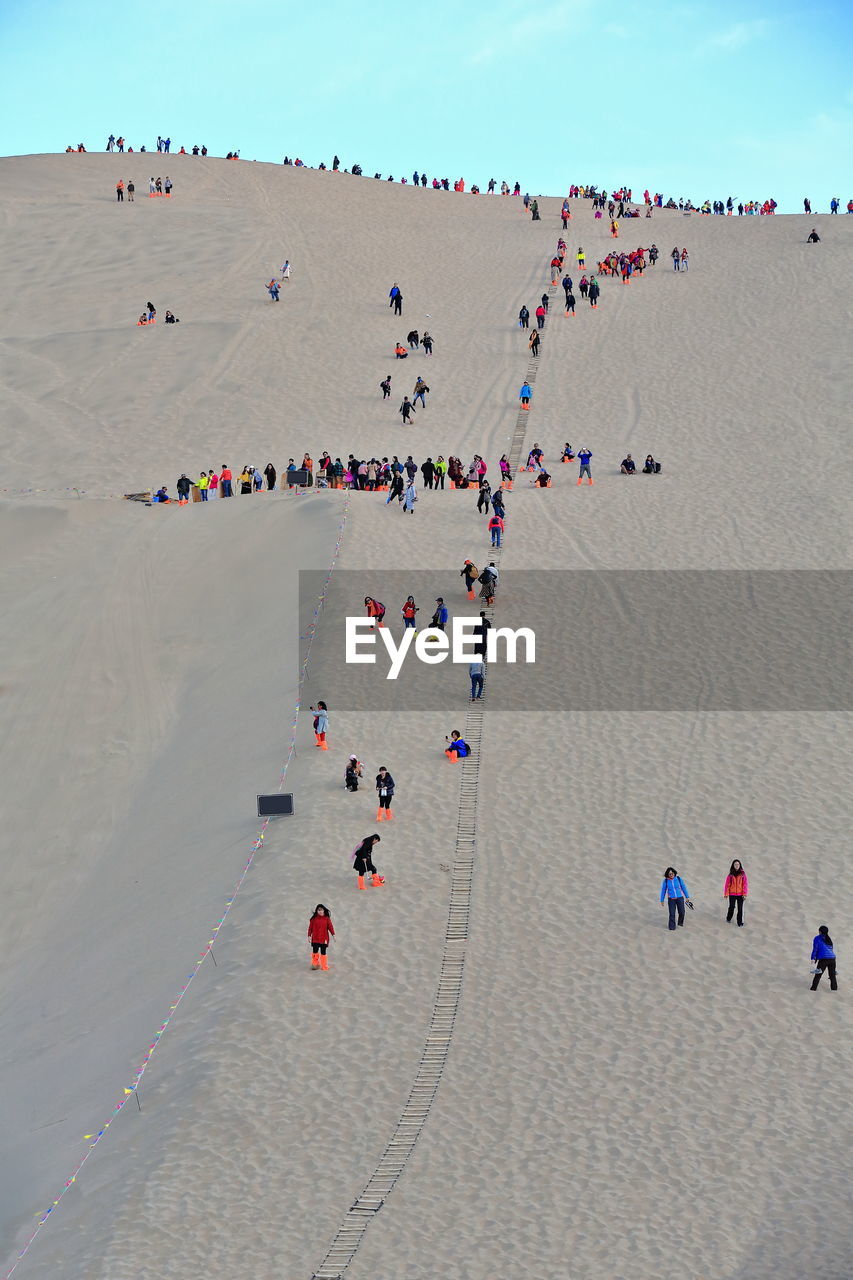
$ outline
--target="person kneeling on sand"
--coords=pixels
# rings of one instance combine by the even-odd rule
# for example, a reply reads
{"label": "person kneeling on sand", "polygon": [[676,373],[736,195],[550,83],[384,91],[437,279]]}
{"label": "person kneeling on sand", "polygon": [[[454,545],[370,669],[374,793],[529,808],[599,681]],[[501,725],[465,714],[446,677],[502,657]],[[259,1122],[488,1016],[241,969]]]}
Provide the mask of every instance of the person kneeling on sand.
{"label": "person kneeling on sand", "polygon": [[622,460],[621,467],[621,473],[630,475],[635,474],[636,470],[635,464],[630,453]]}
{"label": "person kneeling on sand", "polygon": [[451,762],[455,762],[459,759],[463,759],[471,754],[469,745],[464,740],[458,730],[453,730],[449,738],[445,738],[448,745],[444,753]]}

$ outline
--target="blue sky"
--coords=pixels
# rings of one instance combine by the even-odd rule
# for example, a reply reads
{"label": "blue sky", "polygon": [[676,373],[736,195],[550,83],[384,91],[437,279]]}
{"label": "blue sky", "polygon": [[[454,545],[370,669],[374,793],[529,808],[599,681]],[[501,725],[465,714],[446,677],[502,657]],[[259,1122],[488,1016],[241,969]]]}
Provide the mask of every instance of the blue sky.
{"label": "blue sky", "polygon": [[467,181],[518,180],[533,193],[563,194],[569,182],[622,183],[692,198],[776,198],[782,211],[799,211],[804,194],[824,210],[831,195],[853,197],[853,4],[665,3],[607,5],[595,0],[498,0],[492,5],[435,0],[425,5],[326,0],[321,4],[208,0],[105,3],[101,0],[6,0],[0,15],[0,98],[3,154],[56,151],[82,140],[90,150],[102,149],[110,131],[152,148],[158,133],[171,136],[174,147],[205,143],[215,155],[237,147],[244,158],[280,162],[286,153],[314,165],[338,152],[345,168],[358,161],[366,171],[410,175],[413,169]]}

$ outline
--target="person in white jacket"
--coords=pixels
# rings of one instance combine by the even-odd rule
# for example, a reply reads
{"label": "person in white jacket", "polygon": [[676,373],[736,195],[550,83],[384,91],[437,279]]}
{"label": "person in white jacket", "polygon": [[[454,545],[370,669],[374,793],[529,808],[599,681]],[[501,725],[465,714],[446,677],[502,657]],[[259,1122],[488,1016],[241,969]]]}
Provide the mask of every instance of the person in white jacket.
{"label": "person in white jacket", "polygon": [[318,701],[316,708],[312,706],[311,710],[314,714],[314,720],[313,720],[316,744],[321,750],[328,750],[328,745],[326,739],[326,734],[328,730],[328,710],[325,701]]}

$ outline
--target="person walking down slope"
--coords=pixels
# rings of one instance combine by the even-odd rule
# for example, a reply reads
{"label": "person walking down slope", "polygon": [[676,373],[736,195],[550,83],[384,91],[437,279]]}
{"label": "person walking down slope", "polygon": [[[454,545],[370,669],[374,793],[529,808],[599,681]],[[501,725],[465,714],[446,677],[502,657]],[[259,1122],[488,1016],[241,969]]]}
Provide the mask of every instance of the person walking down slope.
{"label": "person walking down slope", "polygon": [[381,838],[378,832],[363,838],[356,847],[352,854],[353,866],[358,878],[358,889],[362,890],[367,888],[365,877],[369,872],[371,876],[370,887],[381,887],[385,882],[385,878],[379,875],[372,859],[372,853],[375,845],[380,842]]}
{"label": "person walking down slope", "polygon": [[676,271],[680,271],[681,261],[681,255],[679,250],[676,246],[670,255],[673,262],[673,269]]}
{"label": "person walking down slope", "polygon": [[728,906],[726,921],[730,923],[737,909],[737,926],[742,927],[744,923],[743,918],[743,907],[744,901],[748,894],[748,878],[740,860],[735,859],[731,864],[730,869],[724,883],[724,898],[728,898]]}
{"label": "person walking down slope", "polygon": [[833,943],[826,925],[820,925],[818,933],[813,940],[811,960],[816,963],[811,990],[816,991],[824,972],[829,972],[830,990],[837,990],[836,959]]}
{"label": "person walking down slope", "polygon": [[525,382],[520,389],[518,397],[521,403],[521,408],[524,410],[529,410],[530,402],[532,396],[532,392],[529,383]]}
{"label": "person walking down slope", "polygon": [[686,884],[674,868],[668,867],[665,872],[661,887],[660,898],[661,905],[666,901],[668,905],[669,917],[668,927],[671,932],[676,929],[676,915],[677,925],[683,927],[685,916],[685,905],[692,906]]}
{"label": "person walking down slope", "polygon": [[425,407],[425,395],[429,393],[430,389],[425,382],[422,377],[418,377],[414,387],[413,396],[413,405],[419,398],[424,409]]}
{"label": "person walking down slope", "polygon": [[404,398],[398,411],[401,415],[403,424],[410,423],[411,416],[413,416],[415,412],[413,406],[408,397],[404,395]]}
{"label": "person walking down slope", "polygon": [[519,326],[525,329],[529,328],[529,311],[525,304],[523,305],[519,312]]}
{"label": "person walking down slope", "polygon": [[597,280],[594,275],[589,282],[588,295],[589,301],[592,309],[596,309],[598,304],[598,299],[600,295],[600,288]]}
{"label": "person walking down slope", "polygon": [[395,790],[395,782],[385,766],[381,766],[376,776],[376,789],[378,797],[377,821],[394,819],[391,806]]}
{"label": "person walking down slope", "polygon": [[311,966],[312,970],[318,969],[328,971],[327,951],[331,938],[335,936],[335,932],[328,907],[323,904],[318,904],[309,920],[308,929],[308,938],[312,948]]}
{"label": "person walking down slope", "polygon": [[414,505],[417,500],[416,490],[414,480],[410,479],[405,487],[402,506],[403,513],[414,514]]}
{"label": "person walking down slope", "polygon": [[583,248],[579,246],[576,257],[577,261],[578,267],[581,270],[585,267],[585,254]]}
{"label": "person walking down slope", "polygon": [[118,202],[123,202],[124,198],[124,185],[123,180],[120,179],[116,185],[116,197]]}
{"label": "person walking down slope", "polygon": [[393,308],[393,315],[402,315],[402,295],[398,285],[395,283],[392,287],[389,293],[389,306]]}

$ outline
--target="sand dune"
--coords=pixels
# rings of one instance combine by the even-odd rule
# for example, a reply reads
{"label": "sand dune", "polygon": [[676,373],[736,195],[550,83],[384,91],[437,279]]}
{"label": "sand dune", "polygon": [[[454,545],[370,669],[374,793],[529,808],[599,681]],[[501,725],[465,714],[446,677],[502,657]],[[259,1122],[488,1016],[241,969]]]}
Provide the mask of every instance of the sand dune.
{"label": "sand dune", "polygon": [[[0,401],[6,464],[0,506],[4,731],[1,749],[7,913],[0,984],[3,1253],[8,1268],[121,1093],[219,917],[255,837],[254,793],[277,784],[297,690],[296,570],[330,565],[345,503],[343,494],[280,495],[161,510],[108,499],[223,462],[282,463],[303,452],[485,455],[492,472],[511,439],[527,357],[514,315],[541,295],[559,226],[556,198],[531,225],[516,200],[415,191],[342,175],[169,156],[174,198],[115,207],[115,179],[147,180],[135,157],[65,156],[2,160],[1,235],[13,302],[0,316]],[[850,917],[843,849],[850,822],[850,700],[830,712],[587,711],[572,668],[572,634],[590,621],[565,618],[565,683],[549,707],[520,717],[486,701],[473,910],[463,998],[443,1084],[413,1156],[347,1272],[356,1280],[439,1275],[469,1280],[539,1274],[643,1280],[796,1280],[808,1271],[839,1280],[851,1272],[846,1215],[851,1146],[844,960]],[[421,1053],[442,951],[461,782],[441,753],[445,733],[466,723],[463,671],[457,704],[411,705],[403,681],[396,706],[333,707],[329,753],[315,753],[307,717],[288,776],[298,812],[271,828],[217,947],[217,968],[206,962],[145,1075],[141,1111],[126,1107],[14,1275],[102,1280],[312,1274],[393,1131]],[[565,440],[592,448],[596,486],[576,488],[576,468],[556,466],[552,490],[511,492],[502,570],[849,568],[847,295],[853,219],[704,219],[657,212],[652,222],[622,223],[622,243],[657,241],[662,261],[629,287],[605,280],[599,309],[548,319],[527,430],[554,463]],[[413,519],[373,494],[351,494],[334,589],[346,593],[349,570],[371,570],[395,628],[400,601],[383,596],[389,570],[445,570],[452,612],[466,610],[458,565],[489,550],[471,493],[422,493]],[[357,894],[348,850],[375,825],[372,791],[343,792],[342,765],[349,750],[394,772],[400,792],[380,849],[386,889]],[[807,992],[809,941],[826,919],[841,950],[840,993]],[[682,870],[698,905],[683,933],[668,934],[656,898],[664,865]],[[338,932],[329,975],[310,974],[303,933],[315,901],[330,903]],[[402,392],[423,368],[433,392],[408,430],[376,387],[388,370]],[[748,866],[752,890],[743,931],[725,926],[720,889],[733,856]],[[567,240],[593,263],[612,243],[579,201]],[[433,332],[437,352],[393,364],[393,342],[413,326]],[[624,452],[663,459],[660,478],[617,474]],[[180,327],[135,328],[146,299],[181,316]],[[262,286],[287,256],[294,272],[276,308]],[[849,660],[842,602],[827,648],[842,667]],[[691,271],[676,277],[665,257],[674,243],[690,246]],[[404,291],[404,324],[393,321],[385,297],[394,279]],[[333,673],[313,665],[305,694],[313,702]],[[497,614],[517,626],[510,593]]]}

